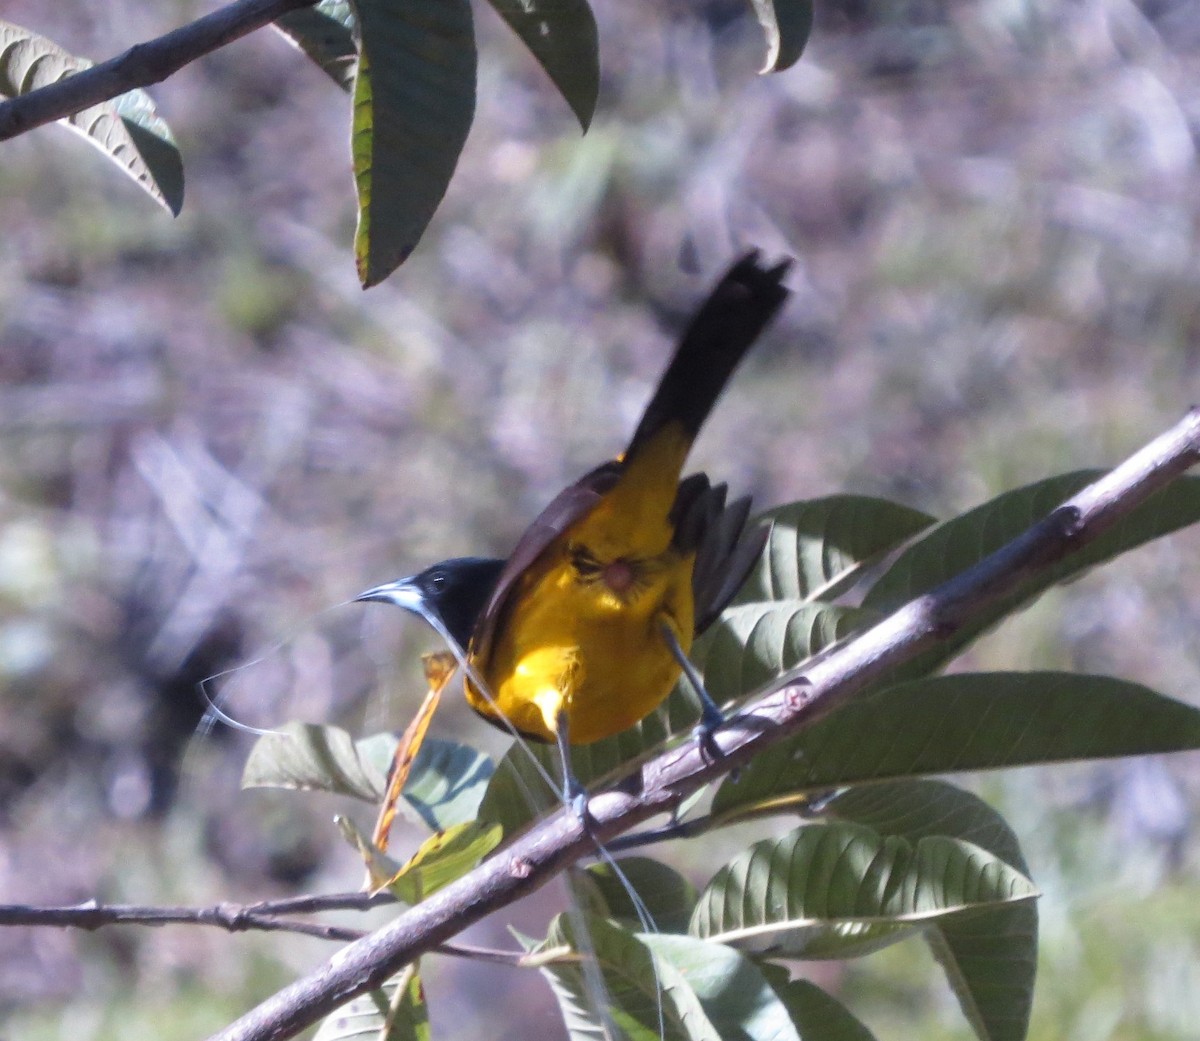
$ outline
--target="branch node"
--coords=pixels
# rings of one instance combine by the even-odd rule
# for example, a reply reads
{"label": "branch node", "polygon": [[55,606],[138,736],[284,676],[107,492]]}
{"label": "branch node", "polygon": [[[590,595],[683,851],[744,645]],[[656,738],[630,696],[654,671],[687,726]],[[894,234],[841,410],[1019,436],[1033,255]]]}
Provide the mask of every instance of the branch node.
{"label": "branch node", "polygon": [[1077,506],[1064,505],[1057,508],[1051,516],[1052,522],[1064,539],[1072,540],[1078,537],[1083,531],[1085,527],[1083,517],[1083,511]]}
{"label": "branch node", "polygon": [[811,698],[813,688],[809,680],[803,679],[792,684],[783,692],[785,704],[788,710],[792,712],[799,711]]}

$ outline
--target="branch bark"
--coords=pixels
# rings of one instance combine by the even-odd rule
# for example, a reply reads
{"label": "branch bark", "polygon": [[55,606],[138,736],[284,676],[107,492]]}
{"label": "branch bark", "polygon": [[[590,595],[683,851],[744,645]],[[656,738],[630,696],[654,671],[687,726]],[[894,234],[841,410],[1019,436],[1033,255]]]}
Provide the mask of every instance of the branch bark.
{"label": "branch bark", "polygon": [[189,63],[269,23],[289,11],[312,5],[315,0],[235,0],[237,1],[155,39],[135,45],[121,55],[32,92],[0,103],[0,141],[10,139],[37,127],[72,115],[96,104],[111,100],[132,89],[160,82]]}
{"label": "branch bark", "polygon": [[[34,905],[0,904],[0,928],[17,926],[36,927],[78,928],[90,931],[111,925],[126,924],[157,926],[169,924],[186,924],[212,926],[231,932],[254,931],[282,931],[344,942],[356,941],[365,935],[363,931],[314,923],[289,921],[287,915],[338,910],[362,911],[397,902],[391,893],[350,892],[346,893],[318,894],[241,904],[226,902],[204,907],[101,904],[94,900],[74,905],[40,906]],[[522,951],[500,950],[473,945],[441,944],[436,949],[438,953],[468,959],[520,966],[528,956]]]}
{"label": "branch bark", "polygon": [[0,905],[0,926],[41,926],[70,927],[92,930],[115,924],[163,925],[180,923],[213,926],[230,932],[251,931],[284,931],[345,942],[362,938],[363,931],[287,919],[286,915],[300,910],[361,909],[389,902],[391,897],[379,899],[363,894],[346,894],[323,898],[319,897],[244,905],[225,903],[203,907],[176,906],[106,905],[95,901],[63,906]]}
{"label": "branch bark", "polygon": [[280,1041],[302,1030],[350,999],[377,987],[417,956],[436,947],[467,926],[536,889],[568,865],[640,822],[672,810],[693,790],[749,761],[756,753],[814,723],[864,687],[933,646],[1035,572],[1076,553],[1200,459],[1200,410],[1193,409],[1182,421],[1102,478],[1059,506],[1049,516],[975,566],[911,602],[845,646],[826,655],[756,703],[713,735],[722,755],[713,759],[695,739],[642,764],[610,790],[591,796],[587,804],[588,830],[567,810],[547,818],[464,877],[347,948],[318,970],[286,987],[215,1036],[213,1041]]}

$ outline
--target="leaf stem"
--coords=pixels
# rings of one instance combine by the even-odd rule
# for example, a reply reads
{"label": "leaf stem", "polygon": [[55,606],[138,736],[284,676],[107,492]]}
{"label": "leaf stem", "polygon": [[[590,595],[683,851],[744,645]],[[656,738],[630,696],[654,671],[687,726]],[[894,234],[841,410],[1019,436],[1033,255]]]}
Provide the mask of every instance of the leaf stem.
{"label": "leaf stem", "polygon": [[235,0],[235,2],[157,38],[135,45],[120,55],[41,88],[0,103],[0,142],[15,137],[37,127],[70,116],[94,105],[111,100],[132,89],[158,83],[193,61],[266,25],[289,11],[313,5],[314,0]]}

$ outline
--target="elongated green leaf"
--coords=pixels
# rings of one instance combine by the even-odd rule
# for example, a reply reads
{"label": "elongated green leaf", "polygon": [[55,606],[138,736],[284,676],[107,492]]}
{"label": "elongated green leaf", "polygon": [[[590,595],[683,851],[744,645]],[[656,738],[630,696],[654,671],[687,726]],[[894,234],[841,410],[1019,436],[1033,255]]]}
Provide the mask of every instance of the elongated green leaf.
{"label": "elongated green leaf", "polygon": [[1107,677],[1050,672],[961,674],[908,682],[852,701],[795,738],[765,750],[743,769],[737,783],[723,782],[714,798],[713,813],[734,817],[797,794],[870,781],[1042,763],[1188,750],[1200,747],[1200,710],[1131,683]]}
{"label": "elongated green leaf", "polygon": [[[402,794],[406,804],[433,830],[443,830],[453,825],[474,819],[495,767],[490,757],[466,744],[427,736],[422,743]],[[394,734],[386,733],[358,741],[356,748],[361,758],[382,776],[386,776],[391,764],[397,740]]]}
{"label": "elongated green leaf", "polygon": [[683,875],[667,865],[648,857],[626,857],[611,861],[605,861],[589,866],[583,874],[594,890],[593,894],[584,893],[584,901],[594,905],[595,914],[614,919],[624,927],[637,930],[670,933],[685,931],[697,899],[696,889]]}
{"label": "elongated green leaf", "polygon": [[750,0],[756,15],[766,34],[768,47],[764,65],[760,71],[764,73],[784,70],[796,62],[801,55],[810,35],[813,23],[813,6],[811,0]]}
{"label": "elongated green leaf", "polygon": [[[393,733],[381,733],[355,742],[345,730],[337,727],[293,722],[259,739],[248,758],[242,777],[243,788],[264,787],[325,791],[378,803],[386,792],[388,774],[398,740]],[[489,757],[464,744],[428,737],[419,751],[403,793],[402,805],[410,819],[419,819],[436,831],[474,818],[495,766]]]}
{"label": "elongated green leaf", "polygon": [[[479,808],[480,818],[501,824],[506,836],[511,836],[542,813],[562,807],[561,765],[556,747],[522,740],[515,742],[498,764]],[[693,722],[699,714],[688,708],[686,695],[676,689],[664,704],[640,723],[617,735],[588,745],[575,746],[571,749],[572,767],[576,777],[587,787],[660,744],[668,737],[668,718],[682,713]]]}
{"label": "elongated green leaf", "polygon": [[348,0],[320,0],[315,5],[286,13],[274,21],[275,28],[298,47],[344,90],[352,90],[357,61],[357,50],[354,37],[357,27],[352,7]]}
{"label": "elongated green leaf", "polygon": [[694,656],[702,671],[708,692],[719,703],[744,698],[838,640],[874,620],[876,616],[858,609],[825,604],[807,604],[793,599],[773,602],[745,604],[727,609],[697,643]]}
{"label": "elongated green leaf", "polygon": [[431,1035],[422,984],[416,966],[412,964],[378,990],[362,995],[328,1016],[321,1024],[312,1041],[429,1041]]}
{"label": "elongated green leaf", "polygon": [[644,935],[639,938],[654,954],[659,963],[668,963],[679,973],[698,998],[704,1011],[721,1038],[735,1038],[747,1041],[802,1041],[803,1037],[796,1029],[788,1010],[760,968],[744,955],[731,947],[687,936]]}
{"label": "elongated green leaf", "polygon": [[399,899],[413,906],[469,871],[501,842],[502,834],[499,826],[481,821],[467,821],[436,833],[425,840],[413,855],[402,865],[373,845],[350,818],[340,815],[335,817],[335,822],[345,840],[361,857],[367,870],[368,888],[373,891],[390,890]]}
{"label": "elongated green leaf", "polygon": [[242,788],[273,787],[300,790],[319,790],[350,796],[373,803],[382,799],[386,786],[386,771],[382,772],[364,761],[349,733],[338,727],[292,722],[275,732],[262,736],[251,751],[243,771]]}
{"label": "elongated green leaf", "polygon": [[788,504],[768,511],[756,519],[756,523],[770,522],[770,534],[762,556],[737,595],[737,602],[831,599],[841,593],[859,576],[863,567],[934,523],[935,519],[911,508],[882,499],[851,495],[840,495]]}
{"label": "elongated green leaf", "polygon": [[476,54],[470,0],[440,0],[436,3],[392,3],[387,0],[355,0],[362,40],[353,99],[352,153],[359,204],[355,251],[360,280],[366,288],[381,281],[408,258],[445,193],[472,121],[475,101]]}
{"label": "elongated green leaf", "polygon": [[[899,836],[882,836],[867,827],[845,823],[803,825],[782,838],[761,840],[721,869],[701,895],[689,928],[693,935],[745,949],[792,957],[844,957],[859,950],[858,937],[834,930],[839,926],[884,927],[926,925],[955,912],[1034,898],[1036,890],[1023,874],[974,844],[939,836],[926,836],[912,843]],[[874,949],[885,936],[873,936],[865,949]]]}
{"label": "elongated green leaf", "polygon": [[415,854],[388,883],[387,887],[402,901],[414,905],[468,872],[499,844],[503,834],[499,826],[479,821],[468,821],[450,828],[427,839]]}
{"label": "elongated green leaf", "polygon": [[[968,568],[1027,529],[1075,493],[1104,474],[1099,470],[1057,476],[1004,494],[944,524],[906,550],[872,588],[862,604],[883,614]],[[1002,618],[1049,587],[1070,578],[1095,565],[1162,536],[1200,521],[1200,478],[1182,477],[1156,494],[1117,525],[1077,553],[1027,579],[1015,591],[999,599],[931,651],[892,674],[891,680],[914,678],[933,672]]]}
{"label": "elongated green leaf", "polygon": [[[561,782],[557,780],[561,771],[556,754],[551,747],[517,740],[499,761],[479,807],[479,818],[500,824],[506,836],[512,836],[543,813],[562,806]],[[577,775],[586,787],[590,779],[577,771]]]}
{"label": "elongated green leaf", "polygon": [[588,128],[594,113],[599,86],[599,57],[597,28],[594,15],[587,0],[491,0],[492,6],[517,34],[546,71],[575,114],[584,130]]}
{"label": "elongated green leaf", "polygon": [[655,957],[639,937],[599,918],[577,914],[556,918],[540,951],[564,948],[572,955],[551,961],[542,968],[560,1005],[571,1041],[598,1041],[609,1036],[609,1024],[630,1041],[721,1041],[721,1036],[709,1021],[696,994],[669,961]]}
{"label": "elongated green leaf", "polygon": [[876,1041],[873,1034],[839,1002],[820,988],[806,980],[796,979],[776,986],[777,994],[787,1009],[795,1026],[806,1041]]}
{"label": "elongated green leaf", "polygon": [[[90,143],[99,149],[154,200],[177,216],[182,206],[184,181],[181,156],[169,127],[158,115],[147,92],[137,89],[58,121],[81,134]],[[0,98],[21,96],[92,66],[92,62],[70,54],[51,41],[9,22],[0,21]]]}
{"label": "elongated green leaf", "polygon": [[[967,1018],[982,1041],[1023,1041],[1028,1030],[1036,968],[1038,916],[1036,903],[1030,901],[943,919],[923,934],[945,971]],[[850,789],[826,803],[824,811],[836,817],[866,825],[883,834],[901,835],[911,841],[929,835],[940,834],[974,843],[1028,876],[1028,869],[1016,837],[1002,817],[976,796],[941,781],[909,781]]]}
{"label": "elongated green leaf", "polygon": [[883,835],[896,835],[912,840],[937,835],[952,837],[979,846],[1028,876],[1028,866],[1016,836],[1003,817],[979,797],[944,781],[921,779],[860,786],[842,791],[821,805],[821,813],[869,827]]}
{"label": "elongated green leaf", "polygon": [[433,828],[442,829],[474,819],[495,768],[490,757],[467,745],[435,738],[426,738],[422,745],[403,793],[405,801]]}

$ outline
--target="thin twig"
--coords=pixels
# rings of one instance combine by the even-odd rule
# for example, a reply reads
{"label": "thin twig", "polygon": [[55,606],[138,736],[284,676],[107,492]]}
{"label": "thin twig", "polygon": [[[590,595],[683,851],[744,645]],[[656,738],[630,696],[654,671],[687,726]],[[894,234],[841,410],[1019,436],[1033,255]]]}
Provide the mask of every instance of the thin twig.
{"label": "thin twig", "polygon": [[289,920],[277,912],[267,913],[254,909],[263,905],[248,906],[226,903],[204,907],[167,906],[111,905],[90,901],[79,905],[57,906],[0,905],[0,926],[46,926],[71,927],[92,930],[115,924],[161,925],[185,923],[216,927],[231,932],[252,931],[282,931],[307,935],[322,939],[348,942],[362,938],[365,934],[360,930]]}
{"label": "thin twig", "polygon": [[0,141],[10,139],[39,126],[70,116],[96,104],[111,100],[132,89],[160,82],[189,63],[268,24],[289,11],[312,5],[315,0],[237,0],[229,5],[155,39],[135,45],[120,55],[41,88],[0,103]]}
{"label": "thin twig", "polygon": [[536,967],[535,960],[525,951],[513,951],[469,945],[444,943],[435,946],[432,950],[445,955],[478,961],[484,961],[516,967]]}
{"label": "thin twig", "polygon": [[[30,905],[0,905],[0,927],[11,926],[75,928],[91,930],[118,924],[150,925],[187,924],[213,926],[230,932],[253,931],[283,931],[349,943],[366,935],[364,931],[312,923],[290,921],[284,916],[336,910],[362,911],[395,903],[397,899],[389,893],[352,893],[318,894],[238,905],[229,902],[203,907],[174,906],[105,905],[93,900],[77,905],[42,906]],[[525,964],[527,952],[458,944],[441,944],[434,949],[443,955],[515,966]]]}
{"label": "thin twig", "polygon": [[307,914],[343,910],[361,911],[397,902],[396,898],[387,890],[376,893],[358,891],[328,894],[311,894],[295,897],[261,901],[245,906],[248,912],[266,915]]}
{"label": "thin twig", "polygon": [[283,1041],[347,1001],[378,986],[406,964],[492,912],[531,892],[601,843],[658,814],[670,814],[697,788],[749,762],[756,754],[814,723],[848,698],[944,640],[1035,575],[1076,554],[1200,459],[1200,412],[1194,409],[1178,424],[1100,480],[1082,490],[1026,532],[973,567],[914,600],[854,640],[765,696],[708,740],[719,745],[720,757],[710,756],[696,738],[642,764],[610,790],[591,796],[586,807],[587,828],[570,808],[562,810],[538,824],[483,864],[372,934],[342,950],[337,959],[284,988],[215,1036],[214,1041]]}

